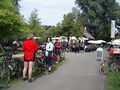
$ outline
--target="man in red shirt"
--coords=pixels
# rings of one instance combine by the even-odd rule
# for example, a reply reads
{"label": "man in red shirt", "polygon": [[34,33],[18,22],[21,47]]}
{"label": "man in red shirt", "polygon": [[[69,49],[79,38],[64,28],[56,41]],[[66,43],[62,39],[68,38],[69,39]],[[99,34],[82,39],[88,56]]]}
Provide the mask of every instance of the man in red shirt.
{"label": "man in red shirt", "polygon": [[33,40],[33,34],[29,34],[28,40],[25,41],[22,47],[22,49],[24,53],[24,64],[23,75],[24,81],[26,78],[27,70],[28,72],[28,76],[29,82],[32,82],[32,78],[31,80],[32,75],[32,71],[34,60],[35,54],[38,50],[38,46],[36,42],[34,41]]}
{"label": "man in red shirt", "polygon": [[58,57],[58,59],[57,63],[58,63],[61,53],[61,46],[62,46],[61,42],[57,41],[59,40],[57,38],[55,44],[54,42],[55,49],[55,53]]}

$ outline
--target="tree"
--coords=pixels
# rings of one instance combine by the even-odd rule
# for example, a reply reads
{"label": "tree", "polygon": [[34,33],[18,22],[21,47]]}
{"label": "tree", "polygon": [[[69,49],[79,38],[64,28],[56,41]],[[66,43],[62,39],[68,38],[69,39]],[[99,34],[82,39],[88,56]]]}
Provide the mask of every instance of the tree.
{"label": "tree", "polygon": [[75,14],[71,13],[69,13],[66,15],[65,13],[64,18],[62,22],[62,34],[66,36],[70,36],[72,33],[75,21],[76,17],[75,18]]}
{"label": "tree", "polygon": [[82,17],[84,20],[84,24],[88,31],[97,39],[103,39],[108,41],[109,39],[110,41],[110,30],[111,20],[117,20],[118,18],[118,16],[114,13],[119,12],[120,6],[118,5],[119,4],[114,1],[116,0],[76,0],[76,3],[82,11],[81,15],[79,16]]}
{"label": "tree", "polygon": [[62,36],[63,35],[62,28],[62,23],[58,22],[56,28],[56,36]]}
{"label": "tree", "polygon": [[70,35],[75,36],[79,37],[83,35],[84,27],[84,25],[82,23],[82,19],[77,18],[77,15],[74,11],[73,13],[69,13],[66,15],[64,15],[64,18],[61,24],[62,26],[62,32],[61,33],[66,36],[72,36]]}
{"label": "tree", "polygon": [[19,7],[20,9],[19,1],[22,1],[20,0],[13,0],[14,2],[15,7],[16,5],[16,13],[19,13]]}
{"label": "tree", "polygon": [[41,26],[41,24],[40,20],[38,16],[38,11],[39,10],[35,9],[31,12],[31,15],[29,19],[29,26],[30,30],[32,30],[35,36],[44,36],[45,35],[45,31],[43,26]]}
{"label": "tree", "polygon": [[16,35],[17,37],[17,35],[20,31],[21,26],[22,28],[23,20],[21,15],[16,13],[16,8],[13,1],[11,0],[1,0],[0,5],[0,38],[1,40],[5,38],[6,38],[10,39],[9,38],[13,36],[11,35]]}
{"label": "tree", "polygon": [[38,17],[38,11],[39,10],[35,9],[31,12],[31,14],[29,18],[30,29],[32,30],[36,30],[34,29],[38,28],[38,25],[39,27],[41,23],[39,18]]}
{"label": "tree", "polygon": [[75,23],[74,24],[73,31],[73,35],[77,37],[79,37],[83,36],[84,30],[84,25],[82,23],[82,19],[77,19]]}
{"label": "tree", "polygon": [[53,26],[52,26],[46,31],[47,35],[48,36],[53,37],[57,35],[57,27]]}

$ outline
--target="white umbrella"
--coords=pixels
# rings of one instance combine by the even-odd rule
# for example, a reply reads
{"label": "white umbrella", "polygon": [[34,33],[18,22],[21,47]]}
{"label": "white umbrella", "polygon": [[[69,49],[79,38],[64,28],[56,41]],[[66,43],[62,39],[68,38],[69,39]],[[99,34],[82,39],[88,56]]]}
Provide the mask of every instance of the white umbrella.
{"label": "white umbrella", "polygon": [[97,42],[102,43],[106,43],[106,41],[102,40],[97,40]]}
{"label": "white umbrella", "polygon": [[52,42],[55,42],[56,40],[60,41],[60,38],[58,37],[53,37],[52,40]]}
{"label": "white umbrella", "polygon": [[98,44],[106,43],[106,41],[102,40],[95,40],[97,41],[93,40],[89,40],[91,41],[87,41],[89,42],[87,43]]}
{"label": "white umbrella", "polygon": [[111,42],[106,43],[110,45],[113,43]]}
{"label": "white umbrella", "polygon": [[57,37],[53,37],[52,39],[54,40],[58,39],[59,40],[61,38]]}
{"label": "white umbrella", "polygon": [[74,36],[70,37],[70,40],[76,40],[78,39]]}
{"label": "white umbrella", "polygon": [[120,45],[120,39],[115,39],[117,40],[113,40],[112,43],[114,45]]}
{"label": "white umbrella", "polygon": [[93,40],[89,40],[88,43],[95,44],[96,44],[96,41]]}

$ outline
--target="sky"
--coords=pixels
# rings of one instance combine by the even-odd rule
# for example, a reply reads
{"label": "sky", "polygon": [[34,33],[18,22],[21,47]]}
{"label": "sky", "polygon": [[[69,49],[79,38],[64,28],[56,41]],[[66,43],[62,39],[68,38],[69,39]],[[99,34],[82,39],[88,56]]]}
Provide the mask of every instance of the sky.
{"label": "sky", "polygon": [[33,12],[33,9],[37,9],[38,11],[38,16],[41,20],[42,25],[56,25],[57,23],[62,21],[63,19],[63,15],[68,13],[71,12],[73,7],[75,7],[75,0],[21,0],[20,3],[21,9],[20,7],[20,12],[24,17],[24,19],[28,20],[30,16],[32,10]]}
{"label": "sky", "polygon": [[[20,3],[21,9],[20,7],[20,12],[24,17],[24,19],[28,20],[30,16],[32,10],[33,12],[33,9],[37,9],[38,11],[38,16],[41,20],[42,25],[56,25],[57,23],[62,21],[63,19],[63,15],[68,13],[71,12],[73,7],[75,7],[75,0],[21,0]],[[116,1],[120,3],[120,0],[116,0]]]}

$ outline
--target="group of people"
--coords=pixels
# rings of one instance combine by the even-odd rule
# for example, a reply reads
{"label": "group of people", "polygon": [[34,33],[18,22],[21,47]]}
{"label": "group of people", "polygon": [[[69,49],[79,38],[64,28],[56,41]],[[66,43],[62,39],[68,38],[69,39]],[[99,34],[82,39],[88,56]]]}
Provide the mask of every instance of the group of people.
{"label": "group of people", "polygon": [[[27,39],[23,44],[22,49],[24,53],[24,61],[23,76],[23,80],[29,79],[27,80],[30,82],[32,82],[33,81],[32,76],[32,71],[35,58],[35,54],[38,50],[38,45],[37,44],[33,39],[34,35],[33,37],[33,34],[29,34],[28,38]],[[48,73],[51,72],[52,66],[52,62],[51,57],[54,47],[55,49],[55,51],[56,55],[60,55],[60,52],[61,44],[57,39],[55,43],[52,43],[52,41],[51,37],[47,37],[46,39],[45,54],[45,60],[48,67],[47,73],[48,71]],[[27,76],[28,73],[28,78]]]}
{"label": "group of people", "polygon": [[[37,43],[37,42],[34,41],[34,37],[33,34],[29,34],[28,38],[27,39],[23,44],[22,46],[22,50],[24,53],[24,61],[23,76],[23,80],[29,79],[27,80],[30,82],[34,81],[32,79],[32,72],[34,71],[32,71],[35,59],[35,54],[38,50],[39,48],[37,47],[39,47]],[[47,73],[51,72],[52,68],[52,61],[51,59],[53,58],[51,58],[53,51],[59,58],[61,54],[61,47],[63,47],[62,43],[58,41],[60,40],[56,39],[56,42],[53,43],[51,37],[47,37],[46,39],[45,50],[45,60],[48,67]],[[79,50],[80,49],[76,46],[73,47],[75,51]]]}
{"label": "group of people", "polygon": [[90,52],[94,51],[98,48],[95,46],[87,45],[75,44],[70,44],[72,45],[68,45],[68,48],[67,46],[66,51],[68,51],[78,53],[81,51]]}

